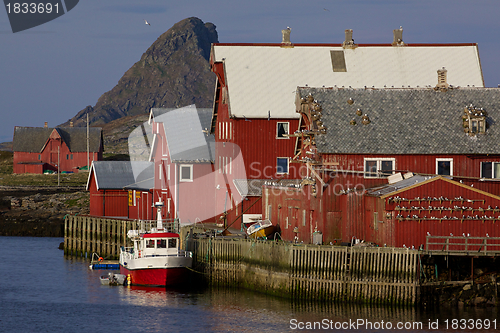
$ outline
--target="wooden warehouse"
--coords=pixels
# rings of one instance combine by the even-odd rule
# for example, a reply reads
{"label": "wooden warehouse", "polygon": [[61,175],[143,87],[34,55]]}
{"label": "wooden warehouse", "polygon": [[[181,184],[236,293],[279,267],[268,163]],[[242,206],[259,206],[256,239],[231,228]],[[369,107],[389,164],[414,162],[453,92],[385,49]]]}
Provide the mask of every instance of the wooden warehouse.
{"label": "wooden warehouse", "polygon": [[103,148],[103,138],[102,129],[93,127],[89,128],[89,155],[87,155],[87,129],[82,127],[59,127],[55,128],[41,127],[22,127],[16,126],[14,130],[13,145],[14,173],[36,173],[40,174],[47,170],[65,172],[77,172],[80,168],[85,167],[94,161],[98,161],[102,160]]}
{"label": "wooden warehouse", "polygon": [[[296,237],[305,242],[313,242],[314,231],[321,232],[324,242],[350,242],[354,238],[389,246],[421,246],[428,231],[431,235],[470,234],[500,236],[494,225],[500,215],[495,209],[500,191],[500,156],[497,143],[500,139],[500,89],[494,88],[439,87],[433,88],[407,89],[370,89],[298,88],[296,111],[302,115],[302,129],[293,135],[298,138],[300,145],[293,162],[308,166],[300,187],[281,187],[269,183],[264,186],[263,211],[274,223],[279,225],[285,239],[292,240]],[[412,200],[419,198],[447,198],[438,206],[433,199],[425,204],[431,212],[423,211],[425,200],[419,205],[412,201],[411,206],[420,207],[418,214],[414,211],[403,214],[389,199],[404,189],[409,192],[404,197]],[[391,194],[386,197],[379,187],[387,186],[389,181],[394,187],[384,190]],[[474,201],[474,205],[459,203],[456,197]],[[401,228],[410,224],[416,227]],[[461,210],[472,210],[469,214]]]}
{"label": "wooden warehouse", "polygon": [[[393,43],[381,44],[355,44],[352,38],[352,30],[346,30],[345,42],[337,44],[323,44],[291,43],[289,30],[285,28],[282,32],[282,43],[232,43],[213,43],[210,59],[211,68],[217,77],[212,120],[209,130],[217,143],[232,144],[234,149],[216,149],[215,169],[223,170],[239,156],[244,162],[238,167],[229,167],[227,173],[220,172],[217,185],[238,182],[242,184],[249,181],[258,180],[262,182],[272,179],[302,179],[304,168],[293,163],[294,152],[300,148],[296,139],[288,137],[302,126],[300,114],[295,112],[294,98],[297,86],[323,87],[330,86],[360,88],[371,87],[379,89],[386,87],[422,87],[435,84],[436,70],[444,66],[449,70],[450,81],[453,85],[484,87],[477,44],[407,44],[402,41],[402,29],[395,29]],[[248,201],[243,202],[240,193],[228,190],[215,192],[217,212],[226,211],[228,220],[233,222],[245,209],[241,205],[248,206]],[[251,207],[251,214],[262,213],[261,208]]]}
{"label": "wooden warehouse", "polygon": [[153,185],[153,163],[136,161],[137,162],[123,161],[97,161],[92,164],[90,171],[86,189],[90,192],[90,215],[102,217],[113,217],[150,220],[156,218],[156,210],[154,206],[152,191]]}

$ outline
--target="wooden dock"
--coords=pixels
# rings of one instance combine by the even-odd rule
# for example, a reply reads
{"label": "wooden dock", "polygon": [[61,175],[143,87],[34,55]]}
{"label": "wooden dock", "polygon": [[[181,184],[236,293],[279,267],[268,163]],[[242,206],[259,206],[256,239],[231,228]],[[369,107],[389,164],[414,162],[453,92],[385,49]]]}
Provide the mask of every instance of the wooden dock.
{"label": "wooden dock", "polygon": [[294,245],[289,243],[238,239],[205,238],[188,240],[188,249],[194,252],[194,268],[205,275],[211,284],[242,287],[280,296],[288,296],[295,299],[356,302],[365,303],[410,305],[417,303],[419,294],[419,279],[417,267],[419,251],[409,249],[325,246],[311,245]]}
{"label": "wooden dock", "polygon": [[[453,284],[446,255],[463,256],[462,264],[469,259],[470,275],[465,278],[474,282],[474,258],[481,256],[497,256],[499,239],[476,239],[472,237],[429,237],[425,249],[417,250],[404,248],[350,247],[323,245],[307,245],[273,241],[246,240],[241,237],[223,237],[215,231],[205,237],[193,238],[195,229],[191,226],[180,229],[182,247],[193,252],[193,275],[209,285],[242,288],[299,300],[315,300],[331,302],[340,302],[409,305],[419,303],[427,293],[437,290],[444,284]],[[104,260],[118,259],[120,246],[130,246],[126,237],[128,230],[143,229],[149,221],[111,219],[86,216],[67,216],[65,220],[64,255],[93,258],[95,253]],[[448,281],[437,277],[448,271]],[[442,258],[437,263],[432,260],[426,263],[431,258]]]}

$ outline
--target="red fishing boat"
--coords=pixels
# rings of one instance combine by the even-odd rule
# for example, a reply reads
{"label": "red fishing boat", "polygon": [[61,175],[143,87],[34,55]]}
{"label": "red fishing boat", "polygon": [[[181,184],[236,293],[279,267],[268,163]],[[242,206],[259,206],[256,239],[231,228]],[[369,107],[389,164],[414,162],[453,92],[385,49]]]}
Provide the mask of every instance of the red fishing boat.
{"label": "red fishing boat", "polygon": [[157,220],[157,228],[151,228],[149,232],[143,232],[139,230],[129,230],[127,235],[133,242],[133,247],[121,248],[119,261],[120,269],[120,273],[126,275],[129,285],[162,286],[169,286],[179,284],[185,281],[188,270],[192,264],[192,253],[189,251],[185,251],[180,248],[180,238],[178,233],[167,231],[170,229],[163,229],[161,220]]}

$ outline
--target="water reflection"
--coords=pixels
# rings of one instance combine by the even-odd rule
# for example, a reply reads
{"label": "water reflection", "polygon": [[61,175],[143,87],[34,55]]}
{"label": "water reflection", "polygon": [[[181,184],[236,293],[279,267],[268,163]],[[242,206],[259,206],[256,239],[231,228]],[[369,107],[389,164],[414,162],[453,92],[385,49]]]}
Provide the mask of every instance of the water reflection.
{"label": "water reflection", "polygon": [[[39,282],[44,285],[43,290],[50,290],[50,298],[45,292],[43,298],[56,302],[66,302],[70,300],[80,307],[90,304],[88,312],[97,311],[109,312],[115,322],[120,320],[125,328],[153,331],[165,331],[168,326],[168,331],[199,331],[276,332],[295,331],[308,332],[314,329],[299,329],[299,324],[315,323],[326,324],[335,329],[335,325],[363,320],[364,325],[354,327],[360,332],[374,332],[389,331],[387,323],[395,330],[399,322],[410,326],[404,331],[413,332],[432,332],[448,330],[454,330],[451,325],[453,320],[494,320],[500,316],[497,308],[451,308],[441,307],[431,310],[410,307],[366,306],[339,302],[335,303],[307,302],[280,298],[238,289],[213,288],[202,290],[194,288],[181,289],[132,286],[100,286],[99,275],[106,275],[109,271],[93,271],[88,269],[88,259],[70,258],[63,260],[63,269],[56,268],[61,262],[59,258],[52,260],[50,272],[45,272],[47,278]],[[491,324],[489,329],[476,327],[472,329],[466,328],[463,332],[494,332],[494,328]],[[53,278],[58,275],[59,289],[55,288]],[[32,299],[37,293],[32,290],[26,298]],[[350,326],[337,331],[354,330]],[[496,322],[496,331],[500,331],[500,323]],[[66,284],[72,287],[60,288]],[[430,327],[434,322],[438,325]],[[123,319],[131,315],[130,319]],[[382,322],[386,325],[380,326]]]}

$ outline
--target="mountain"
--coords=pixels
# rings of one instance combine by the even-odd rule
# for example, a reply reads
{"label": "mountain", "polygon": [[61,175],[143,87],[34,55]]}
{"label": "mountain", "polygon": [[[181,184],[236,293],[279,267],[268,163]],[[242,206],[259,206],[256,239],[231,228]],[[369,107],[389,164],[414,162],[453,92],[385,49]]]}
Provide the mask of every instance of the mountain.
{"label": "mountain", "polygon": [[89,105],[61,126],[68,126],[71,120],[75,126],[86,126],[86,114],[89,113],[89,120],[92,126],[100,126],[118,118],[148,113],[151,107],[181,107],[193,104],[200,108],[212,107],[215,82],[215,74],[210,71],[208,59],[210,55],[211,43],[218,43],[218,37],[215,25],[211,23],[206,23],[192,16],[177,23],[157,39],[142,56],[122,77],[114,88],[101,96],[93,107]]}

